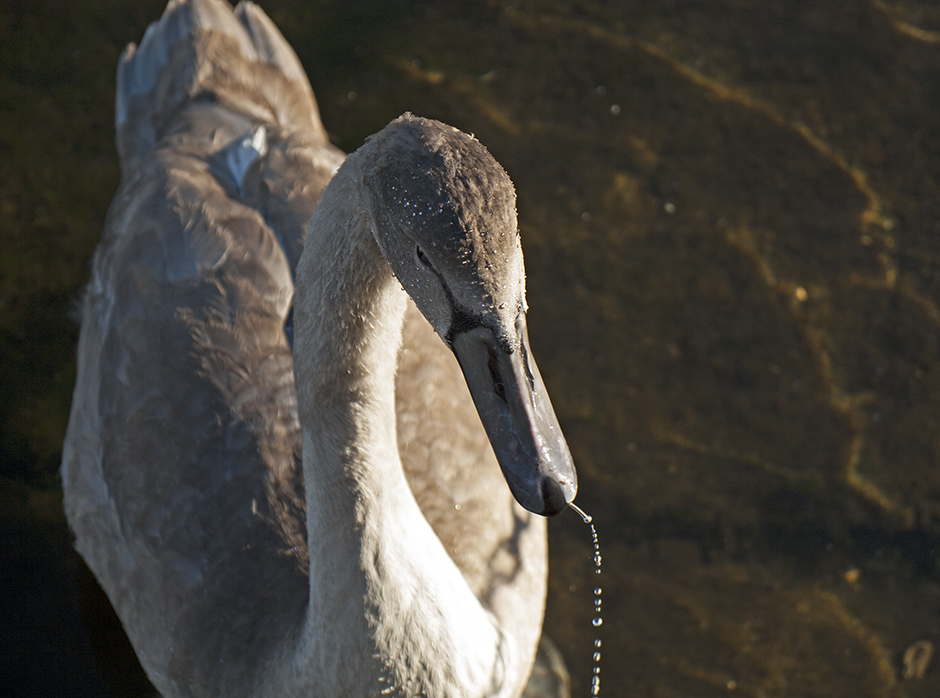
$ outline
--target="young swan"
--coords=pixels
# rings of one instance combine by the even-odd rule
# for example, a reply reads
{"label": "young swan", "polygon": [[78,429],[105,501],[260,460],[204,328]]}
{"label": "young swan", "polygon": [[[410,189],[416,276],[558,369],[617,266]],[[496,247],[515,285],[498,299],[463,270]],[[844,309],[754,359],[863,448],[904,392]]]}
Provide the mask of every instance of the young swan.
{"label": "young swan", "polygon": [[449,126],[405,114],[345,160],[329,143],[300,63],[269,19],[252,3],[232,9],[222,0],[173,0],[138,48],[128,47],[119,69],[116,118],[123,179],[109,214],[84,304],[75,393],[63,455],[64,504],[80,552],[108,594],[148,675],[163,696],[517,696],[522,692],[540,634],[547,575],[544,516],[561,512],[577,493],[574,468],[529,348],[525,325],[524,279],[512,183],[481,144]]}

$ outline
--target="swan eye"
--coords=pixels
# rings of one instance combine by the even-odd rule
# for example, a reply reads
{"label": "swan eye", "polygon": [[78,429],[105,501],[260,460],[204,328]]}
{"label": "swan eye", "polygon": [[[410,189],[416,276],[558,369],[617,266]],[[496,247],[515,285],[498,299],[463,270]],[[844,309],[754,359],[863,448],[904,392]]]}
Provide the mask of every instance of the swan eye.
{"label": "swan eye", "polygon": [[432,265],[430,261],[423,251],[420,246],[416,245],[415,250],[415,255],[418,261],[424,266],[428,268],[432,268]]}

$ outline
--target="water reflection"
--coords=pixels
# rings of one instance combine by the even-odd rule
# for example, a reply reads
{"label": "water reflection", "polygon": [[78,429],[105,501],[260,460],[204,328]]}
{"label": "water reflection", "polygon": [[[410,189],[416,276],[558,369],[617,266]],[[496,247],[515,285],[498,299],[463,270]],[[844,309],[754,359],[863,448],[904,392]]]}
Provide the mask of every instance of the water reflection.
{"label": "water reflection", "polygon": [[[281,2],[263,3],[308,67],[326,125],[347,151],[406,108],[477,134],[516,180],[527,261],[532,342],[580,470],[580,499],[604,532],[604,695],[926,696],[940,693],[938,668],[908,669],[907,647],[939,641],[940,579],[936,560],[940,530],[940,311],[940,132],[937,128],[936,50],[940,13],[928,2],[752,2],[566,3],[518,0],[423,7],[402,3]],[[34,4],[4,11],[2,161],[1,398],[4,566],[11,679],[50,695],[105,694],[79,626],[76,595],[61,582],[67,541],[53,493],[54,471],[71,389],[74,328],[67,319],[117,180],[110,121],[114,66],[124,42],[138,39],[163,3]],[[548,630],[568,660],[577,696],[589,692],[594,638],[585,602],[594,586],[591,545],[578,521],[554,521]]]}

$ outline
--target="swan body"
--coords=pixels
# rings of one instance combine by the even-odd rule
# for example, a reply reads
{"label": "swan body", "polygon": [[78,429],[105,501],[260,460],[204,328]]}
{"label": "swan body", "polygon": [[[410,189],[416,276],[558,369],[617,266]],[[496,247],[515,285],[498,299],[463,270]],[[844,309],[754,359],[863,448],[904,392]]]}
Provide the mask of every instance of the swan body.
{"label": "swan body", "polygon": [[84,302],[77,378],[62,467],[66,512],[80,552],[108,594],[149,677],[164,696],[518,696],[524,688],[541,630],[547,570],[544,518],[562,510],[576,495],[575,471],[529,349],[525,328],[524,275],[512,183],[481,144],[450,126],[405,114],[347,158],[328,143],[308,81],[295,55],[262,10],[247,2],[233,10],[222,0],[174,0],[138,47],[130,46],[119,64],[116,121],[123,180],[110,210]]}

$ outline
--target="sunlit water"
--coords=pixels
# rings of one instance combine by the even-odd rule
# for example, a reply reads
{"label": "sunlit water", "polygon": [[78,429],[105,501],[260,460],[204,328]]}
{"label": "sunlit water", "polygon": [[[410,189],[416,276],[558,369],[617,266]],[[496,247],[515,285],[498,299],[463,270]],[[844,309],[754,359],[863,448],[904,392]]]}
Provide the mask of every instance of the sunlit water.
{"label": "sunlit water", "polygon": [[[584,574],[582,557],[568,554],[573,518],[554,527],[551,599],[555,637],[578,677],[591,672],[581,647],[603,629],[605,673],[605,696],[666,695],[780,694],[782,684],[809,698],[940,696],[940,672],[917,661],[936,637],[940,605],[937,414],[940,182],[935,87],[940,14],[927,0],[793,3],[641,3],[551,2],[415,3],[261,0],[260,4],[288,34],[311,76],[329,133],[347,151],[406,109],[477,133],[518,185],[534,344],[594,514],[605,519],[604,624],[583,640],[585,598],[567,592]],[[95,586],[95,613],[78,614],[79,596],[91,607],[90,577],[75,591],[76,560],[55,487],[59,453],[71,399],[77,326],[70,319],[119,176],[113,141],[113,75],[121,50],[164,10],[164,0],[5,4],[0,90],[3,96],[0,299],[0,560],[4,605],[0,694],[92,698],[143,695],[147,680],[137,665],[103,594]]]}

